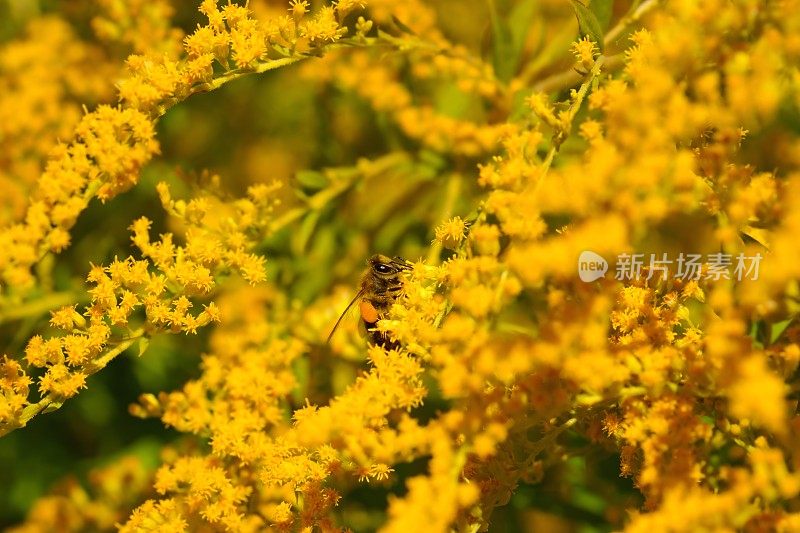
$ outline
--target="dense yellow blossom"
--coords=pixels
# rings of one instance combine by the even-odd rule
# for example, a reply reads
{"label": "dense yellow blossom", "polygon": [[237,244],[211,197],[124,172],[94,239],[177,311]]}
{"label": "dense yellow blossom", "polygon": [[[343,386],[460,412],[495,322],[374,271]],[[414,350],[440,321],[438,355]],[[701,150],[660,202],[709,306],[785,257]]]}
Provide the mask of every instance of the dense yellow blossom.
{"label": "dense yellow blossom", "polygon": [[[55,15],[32,20],[20,39],[0,45],[0,70],[3,74],[0,84],[0,141],[4,154],[0,167],[0,185],[3,191],[0,218],[4,226],[20,220],[25,214],[25,200],[43,169],[46,156],[59,142],[70,139],[74,128],[81,118],[81,106],[111,100],[113,91],[104,80],[117,71],[104,61],[102,51],[90,43],[79,40],[74,31],[65,21]],[[90,65],[93,69],[90,75],[85,75]]]}
{"label": "dense yellow blossom", "polygon": [[[180,3],[99,1],[91,10],[34,15],[0,43],[0,249],[0,339],[0,435],[6,442],[52,420],[64,404],[95,414],[103,425],[162,423],[168,434],[126,450],[150,458],[149,465],[115,454],[84,483],[70,481],[34,502],[18,531],[64,530],[179,531],[484,531],[513,519],[531,529],[592,527],[628,531],[793,531],[799,529],[798,399],[800,267],[800,138],[797,127],[800,98],[800,3],[756,1],[437,2],[369,0]],[[109,388],[138,391],[127,412],[102,413],[101,379],[128,350],[157,365],[124,382]],[[354,280],[373,252],[395,257],[390,275],[371,262],[359,288]],[[162,377],[177,359],[194,369],[171,381]],[[203,139],[233,161],[214,164]],[[393,276],[384,294],[365,281]]]}

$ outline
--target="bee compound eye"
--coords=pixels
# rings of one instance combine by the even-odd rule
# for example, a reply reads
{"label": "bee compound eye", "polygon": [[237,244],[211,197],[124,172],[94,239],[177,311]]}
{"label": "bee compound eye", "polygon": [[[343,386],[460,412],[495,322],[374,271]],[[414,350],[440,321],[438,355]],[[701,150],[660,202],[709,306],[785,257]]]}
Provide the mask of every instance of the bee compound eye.
{"label": "bee compound eye", "polygon": [[389,274],[393,272],[393,270],[390,266],[383,263],[378,263],[374,265],[374,269],[377,273],[384,274]]}

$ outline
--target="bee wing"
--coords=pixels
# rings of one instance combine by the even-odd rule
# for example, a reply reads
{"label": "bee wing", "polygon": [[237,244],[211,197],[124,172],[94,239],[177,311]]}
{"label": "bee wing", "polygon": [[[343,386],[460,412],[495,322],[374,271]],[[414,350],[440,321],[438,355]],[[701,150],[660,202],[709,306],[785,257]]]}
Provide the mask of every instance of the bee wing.
{"label": "bee wing", "polygon": [[337,320],[326,341],[326,344],[330,343],[330,341],[336,330],[344,317],[356,301],[364,295],[364,289],[361,289],[350,302],[341,314]]}

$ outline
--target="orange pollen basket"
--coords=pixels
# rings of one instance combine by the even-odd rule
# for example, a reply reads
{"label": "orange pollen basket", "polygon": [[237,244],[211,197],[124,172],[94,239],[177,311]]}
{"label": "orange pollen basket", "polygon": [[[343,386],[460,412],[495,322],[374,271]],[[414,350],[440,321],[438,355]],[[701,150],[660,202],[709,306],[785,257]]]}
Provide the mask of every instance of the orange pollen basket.
{"label": "orange pollen basket", "polygon": [[369,302],[365,300],[361,300],[359,306],[361,317],[365,322],[370,323],[376,323],[379,317],[378,312],[373,305]]}

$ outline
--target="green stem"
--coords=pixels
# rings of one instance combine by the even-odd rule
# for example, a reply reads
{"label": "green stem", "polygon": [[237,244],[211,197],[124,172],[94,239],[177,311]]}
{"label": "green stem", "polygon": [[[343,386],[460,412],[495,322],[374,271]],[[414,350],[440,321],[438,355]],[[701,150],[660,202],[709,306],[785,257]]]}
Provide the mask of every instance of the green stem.
{"label": "green stem", "polygon": [[77,294],[69,292],[63,292],[59,293],[53,293],[46,295],[41,298],[16,306],[3,305],[4,310],[0,310],[0,324],[10,321],[18,320],[30,317],[37,317],[51,310],[75,303],[80,300]]}
{"label": "green stem", "polygon": [[[49,393],[36,403],[31,404],[24,408],[19,418],[12,424],[0,428],[0,437],[27,425],[30,420],[41,413],[48,413],[59,409],[67,398],[53,393]],[[131,335],[117,344],[111,349],[89,363],[79,369],[85,373],[87,377],[97,372],[106,366],[110,361],[136,343],[144,334],[144,328],[139,328],[131,333]]]}
{"label": "green stem", "polygon": [[392,153],[374,160],[362,159],[352,167],[325,169],[326,176],[333,178],[331,185],[309,198],[303,206],[292,208],[273,220],[268,226],[265,238],[303,218],[309,211],[319,211],[325,208],[331,202],[357,184],[359,180],[379,175],[394,167],[408,163],[408,156],[403,153]]}
{"label": "green stem", "polygon": [[658,5],[661,0],[646,0],[635,6],[630,13],[621,19],[615,27],[608,31],[604,38],[604,42],[605,46],[609,46],[625,31],[631,26],[639,22],[643,16]]}
{"label": "green stem", "polygon": [[592,83],[599,74],[606,62],[602,55],[596,61],[591,71],[585,77],[584,81],[575,95],[566,116],[561,122],[561,127],[554,136],[552,145],[545,160],[541,166],[541,171],[536,184],[537,189],[543,181],[552,164],[554,158],[560,147],[567,138],[571,131],[573,122],[587,94]]}
{"label": "green stem", "polygon": [[[630,13],[622,18],[604,37],[604,48],[609,48],[615,40],[632,26],[637,23],[649,12],[660,4],[660,0],[645,0],[632,8]],[[533,86],[534,92],[542,92],[547,93],[573,86],[581,79],[580,74],[571,69],[558,73],[543,79]],[[620,53],[606,57],[605,63],[607,70],[614,70],[624,63],[624,54]]]}

